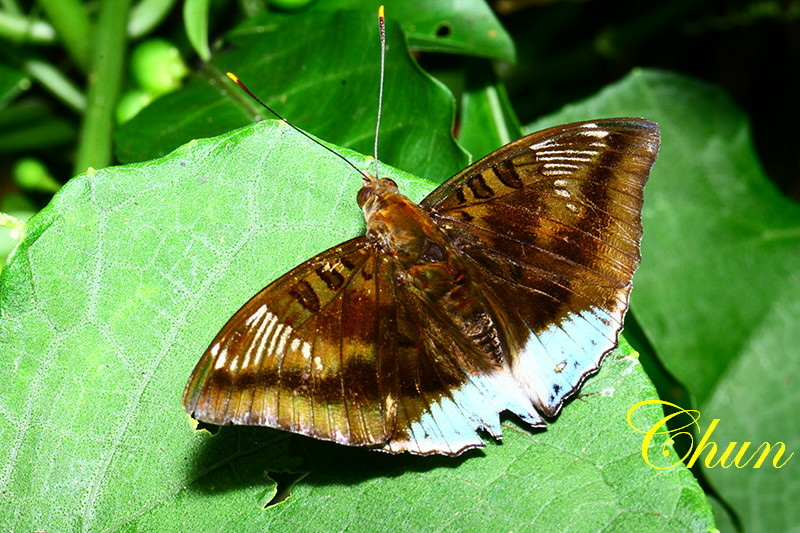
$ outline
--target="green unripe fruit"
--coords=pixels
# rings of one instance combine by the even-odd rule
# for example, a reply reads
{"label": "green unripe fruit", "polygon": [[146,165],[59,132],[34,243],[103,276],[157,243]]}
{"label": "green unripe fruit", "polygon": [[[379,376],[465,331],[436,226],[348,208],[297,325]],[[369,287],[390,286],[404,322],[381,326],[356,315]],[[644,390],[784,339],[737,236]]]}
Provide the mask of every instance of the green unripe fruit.
{"label": "green unripe fruit", "polygon": [[131,58],[131,66],[133,78],[140,87],[155,97],[179,89],[183,79],[190,72],[178,50],[172,43],[163,39],[151,39],[141,43],[133,50]]}

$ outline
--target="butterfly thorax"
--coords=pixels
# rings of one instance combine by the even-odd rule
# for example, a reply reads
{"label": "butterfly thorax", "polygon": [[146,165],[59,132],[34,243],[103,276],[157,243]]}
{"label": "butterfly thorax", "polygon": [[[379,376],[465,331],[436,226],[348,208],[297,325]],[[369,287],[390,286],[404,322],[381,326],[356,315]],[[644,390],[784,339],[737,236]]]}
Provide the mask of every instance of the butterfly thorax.
{"label": "butterfly thorax", "polygon": [[498,362],[502,359],[505,342],[492,312],[482,294],[468,263],[426,211],[399,192],[393,181],[384,179],[370,182],[359,192],[359,202],[365,214],[367,229],[366,238],[395,261],[395,278],[426,301],[438,308],[453,323],[453,332],[461,332],[467,341],[485,355]]}
{"label": "butterfly thorax", "polygon": [[367,238],[384,252],[390,254],[404,266],[410,268],[420,263],[429,264],[448,262],[448,241],[426,213],[417,205],[399,192],[393,191],[386,191],[375,195],[363,207],[367,228]]}
{"label": "butterfly thorax", "polygon": [[365,215],[367,229],[366,238],[384,253],[389,255],[396,261],[412,283],[425,289],[429,296],[436,298],[444,296],[446,291],[456,289],[463,285],[463,280],[467,275],[465,268],[450,245],[447,238],[422,208],[400,193],[393,181],[385,179],[369,183],[359,192],[359,200]]}

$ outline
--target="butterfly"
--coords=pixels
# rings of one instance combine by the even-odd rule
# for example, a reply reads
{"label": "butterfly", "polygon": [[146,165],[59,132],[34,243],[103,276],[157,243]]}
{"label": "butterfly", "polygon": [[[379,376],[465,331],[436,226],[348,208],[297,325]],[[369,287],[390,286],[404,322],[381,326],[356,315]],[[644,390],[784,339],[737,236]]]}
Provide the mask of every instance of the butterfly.
{"label": "butterfly", "polygon": [[555,417],[617,343],[627,309],[632,278],[640,260],[642,192],[659,149],[660,136],[657,124],[638,118],[616,118],[562,125],[528,135],[495,151],[453,176],[416,205],[401,193],[393,180],[366,175],[356,200],[366,218],[366,234],[344,242],[300,264],[255,295],[223,327],[198,362],[184,391],[184,407],[195,419],[208,423],[266,426],[343,444],[399,453],[456,455],[484,444],[481,434],[502,438],[499,413],[507,410],[535,429],[546,426],[545,418]]}

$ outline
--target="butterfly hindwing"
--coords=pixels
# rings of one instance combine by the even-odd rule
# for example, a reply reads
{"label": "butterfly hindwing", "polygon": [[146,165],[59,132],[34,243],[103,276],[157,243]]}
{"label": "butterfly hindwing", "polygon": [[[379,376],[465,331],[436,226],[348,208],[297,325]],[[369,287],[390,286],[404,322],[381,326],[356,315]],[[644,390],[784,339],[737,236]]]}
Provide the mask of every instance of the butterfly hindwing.
{"label": "butterfly hindwing", "polygon": [[444,183],[422,202],[458,249],[474,261],[477,276],[486,281],[487,290],[498,302],[514,302],[503,311],[511,343],[509,369],[542,413],[553,417],[586,377],[596,371],[604,355],[614,348],[626,311],[633,273],[638,265],[643,189],[659,147],[658,126],[642,119],[612,119],[558,126],[524,137],[487,156]]}
{"label": "butterfly hindwing", "polygon": [[484,446],[478,429],[498,438],[502,437],[497,414],[505,410],[511,410],[533,427],[543,427],[544,423],[529,400],[501,366],[481,363],[471,350],[469,341],[462,331],[458,331],[445,317],[445,313],[435,301],[428,301],[415,294],[402,284],[393,284],[398,315],[398,344],[396,366],[399,389],[392,402],[397,404],[396,429],[384,450],[394,452],[408,451],[418,454],[438,453],[456,455],[469,448]]}
{"label": "butterfly hindwing", "polygon": [[532,425],[542,425],[542,421],[521,393],[503,398],[499,381],[509,381],[504,371],[479,376],[461,363],[467,359],[455,339],[462,334],[442,335],[448,325],[440,320],[439,315],[394,280],[397,266],[388,255],[375,253],[362,236],[331,249],[301,264],[254,296],[225,325],[197,364],[184,394],[184,406],[198,420],[219,425],[232,424],[269,426],[344,444],[372,446],[393,452],[458,454],[465,449],[482,445],[476,427],[500,437],[497,413],[508,408],[523,414]]}

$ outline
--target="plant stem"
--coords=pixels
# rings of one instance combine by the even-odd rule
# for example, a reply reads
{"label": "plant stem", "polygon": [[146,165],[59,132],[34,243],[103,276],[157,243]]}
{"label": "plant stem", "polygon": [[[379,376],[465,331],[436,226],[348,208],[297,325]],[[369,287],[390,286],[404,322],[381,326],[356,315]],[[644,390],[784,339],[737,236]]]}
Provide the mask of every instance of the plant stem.
{"label": "plant stem", "polygon": [[91,43],[92,54],[91,69],[88,78],[87,101],[87,109],[80,134],[75,166],[75,173],[85,172],[88,167],[101,168],[109,165],[112,160],[112,136],[114,128],[114,111],[121,90],[126,49],[126,27],[131,0],[105,0],[99,4],[100,10],[96,28]]}
{"label": "plant stem", "polygon": [[[70,56],[76,64],[82,71],[87,72],[89,67],[91,50],[91,24],[84,5],[78,0],[40,0],[39,4],[52,24]],[[106,3],[115,3],[100,1],[101,11]]]}

